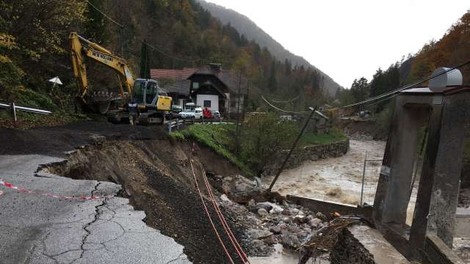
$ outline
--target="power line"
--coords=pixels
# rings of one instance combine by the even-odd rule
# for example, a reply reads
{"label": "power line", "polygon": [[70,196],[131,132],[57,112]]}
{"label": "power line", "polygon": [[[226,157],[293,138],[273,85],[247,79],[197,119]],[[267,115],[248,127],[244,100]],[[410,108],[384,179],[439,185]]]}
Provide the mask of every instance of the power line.
{"label": "power line", "polygon": [[87,3],[97,11],[100,13],[109,20],[115,24],[122,28],[124,28],[124,25],[121,24],[116,21],[109,16],[99,9],[97,7],[87,0],[86,1]]}
{"label": "power line", "polygon": [[347,108],[365,104],[377,100],[396,94],[404,90],[410,89],[425,82],[433,79],[446,73],[451,71],[462,67],[470,63],[470,60],[467,60],[467,61],[434,76],[429,77],[422,80],[414,83],[382,94],[362,101],[344,106],[338,107],[341,108]]}
{"label": "power line", "polygon": [[278,111],[285,113],[292,114],[305,114],[305,112],[298,112],[286,110],[280,108],[276,106],[271,103],[262,95],[261,96],[262,100],[271,107]]}

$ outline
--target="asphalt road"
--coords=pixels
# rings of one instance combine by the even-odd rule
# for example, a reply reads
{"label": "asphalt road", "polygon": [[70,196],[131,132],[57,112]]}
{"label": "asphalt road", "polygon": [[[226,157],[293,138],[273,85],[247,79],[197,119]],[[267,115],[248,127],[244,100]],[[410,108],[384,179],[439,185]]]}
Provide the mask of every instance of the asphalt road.
{"label": "asphalt road", "polygon": [[[40,164],[62,161],[61,159],[42,155],[0,155],[0,179],[31,192],[19,191],[0,185],[0,263],[140,263],[190,263],[183,251],[183,246],[179,245],[171,238],[163,235],[158,231],[147,226],[142,220],[145,216],[144,211],[136,211],[128,204],[129,200],[115,196],[121,186],[112,183],[87,180],[75,180],[41,172],[37,176],[35,172]],[[46,193],[61,196],[105,196],[106,198],[91,200],[69,199],[47,196]]]}

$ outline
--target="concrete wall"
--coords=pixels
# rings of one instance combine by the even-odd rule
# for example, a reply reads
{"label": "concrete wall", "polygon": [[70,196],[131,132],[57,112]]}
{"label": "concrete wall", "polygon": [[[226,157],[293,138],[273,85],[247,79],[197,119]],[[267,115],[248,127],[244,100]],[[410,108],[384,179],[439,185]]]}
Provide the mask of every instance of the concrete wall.
{"label": "concrete wall", "polygon": [[291,195],[287,195],[287,200],[317,212],[321,212],[326,215],[329,215],[330,213],[337,212],[342,215],[360,215],[366,219],[371,220],[372,212],[372,207],[362,207],[349,205],[345,204],[337,203],[302,197]]}
{"label": "concrete wall", "polygon": [[356,225],[344,229],[339,235],[337,241],[330,254],[330,259],[331,263],[340,264],[376,264],[406,264],[411,263],[405,258],[385,240],[381,234],[376,230],[367,226]]}
{"label": "concrete wall", "polygon": [[464,264],[464,262],[451,251],[447,246],[437,235],[431,235],[426,237],[424,252],[427,259],[427,263],[434,264]]}
{"label": "concrete wall", "polygon": [[[349,149],[349,138],[344,140],[340,141],[329,144],[307,146],[299,149],[295,149],[286,165],[285,169],[293,168],[299,166],[304,162],[310,160],[314,161],[331,157],[338,157],[346,154]],[[265,174],[272,174],[277,173],[287,154],[287,151],[283,151],[274,157],[275,161],[272,166],[265,171]]]}

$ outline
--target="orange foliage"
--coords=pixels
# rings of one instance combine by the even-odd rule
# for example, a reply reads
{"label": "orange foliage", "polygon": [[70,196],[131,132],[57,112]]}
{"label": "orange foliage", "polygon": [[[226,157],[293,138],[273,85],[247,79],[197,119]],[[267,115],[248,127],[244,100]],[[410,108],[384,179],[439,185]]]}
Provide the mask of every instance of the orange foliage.
{"label": "orange foliage", "polygon": [[[433,70],[439,67],[453,67],[470,60],[470,12],[466,12],[458,22],[453,25],[443,37],[439,41],[426,44],[420,52],[415,56],[408,81],[413,82],[430,76]],[[460,70],[464,78],[464,84],[470,85],[470,65],[460,68]]]}

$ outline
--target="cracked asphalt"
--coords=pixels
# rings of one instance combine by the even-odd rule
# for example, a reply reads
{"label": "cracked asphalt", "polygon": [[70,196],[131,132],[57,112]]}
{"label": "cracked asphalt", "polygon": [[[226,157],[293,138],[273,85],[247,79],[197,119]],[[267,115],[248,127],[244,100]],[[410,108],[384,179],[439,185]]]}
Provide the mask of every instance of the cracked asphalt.
{"label": "cracked asphalt", "polygon": [[[183,247],[170,238],[149,227],[142,221],[145,217],[145,212],[134,210],[127,199],[115,196],[120,189],[119,185],[113,183],[90,180],[75,180],[41,172],[34,174],[39,165],[54,162],[60,162],[61,158],[32,154],[34,155],[0,155],[0,178],[17,186],[34,191],[34,193],[20,192],[0,186],[0,263],[104,263],[190,263],[183,251]],[[70,200],[45,196],[39,193],[73,196],[87,196],[96,195],[107,197],[97,200]]]}

